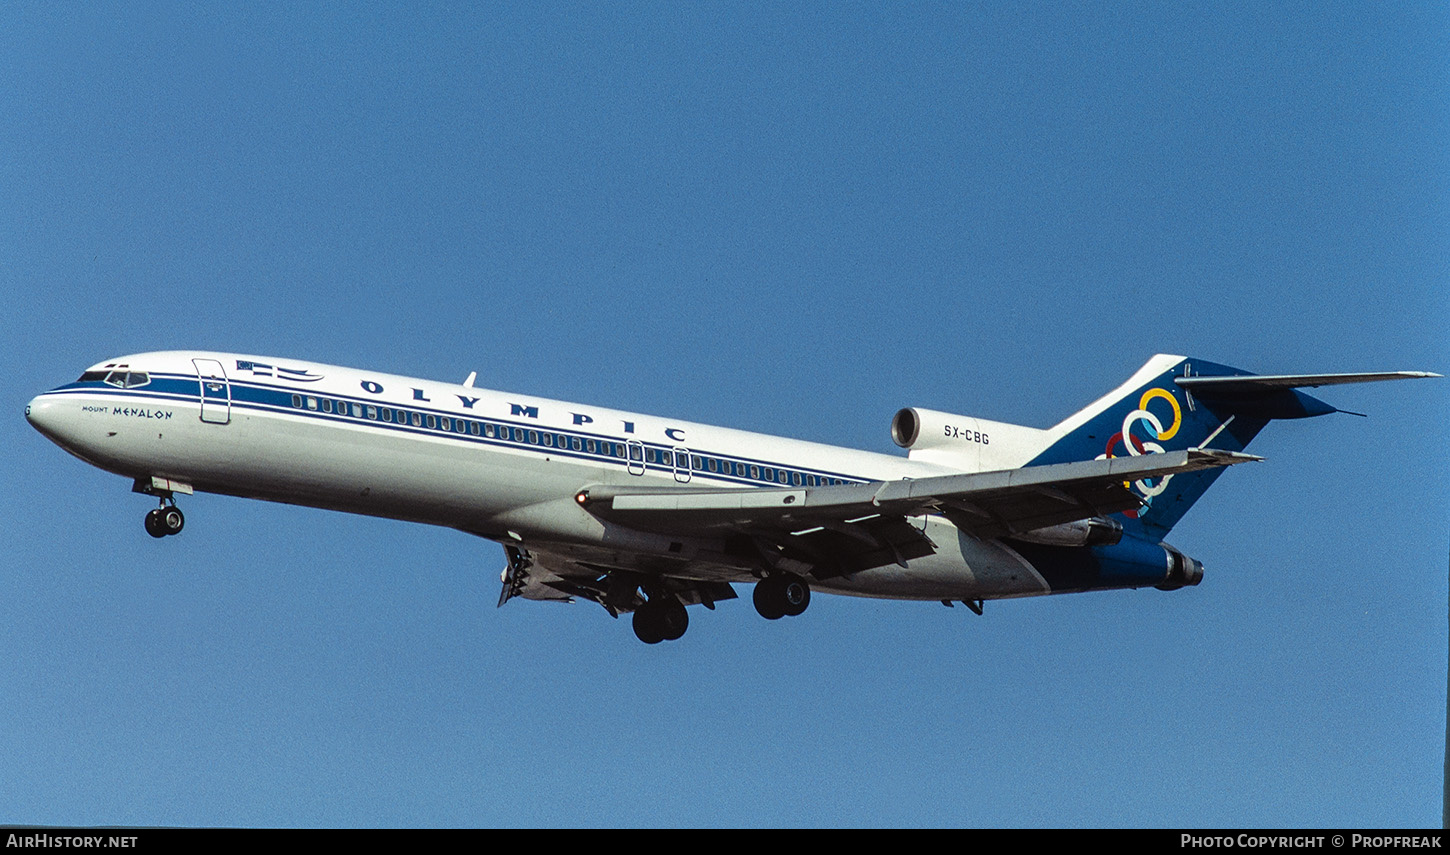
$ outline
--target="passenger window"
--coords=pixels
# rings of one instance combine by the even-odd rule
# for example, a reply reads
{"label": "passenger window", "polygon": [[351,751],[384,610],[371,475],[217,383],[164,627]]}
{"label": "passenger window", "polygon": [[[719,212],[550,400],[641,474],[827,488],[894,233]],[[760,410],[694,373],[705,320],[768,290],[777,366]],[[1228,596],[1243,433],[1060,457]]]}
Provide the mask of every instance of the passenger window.
{"label": "passenger window", "polygon": [[297,394],[293,394],[291,397],[292,403],[293,408],[302,408],[302,401],[301,396]]}
{"label": "passenger window", "polygon": [[492,439],[495,435],[495,429],[493,424],[489,423],[485,423],[483,427],[484,436]]}
{"label": "passenger window", "polygon": [[322,399],[322,411],[326,413],[332,413],[332,401],[329,399]]}
{"label": "passenger window", "polygon": [[432,429],[437,429],[437,420],[435,416],[429,413],[426,417],[427,428]]}
{"label": "passenger window", "polygon": [[[443,431],[451,431],[452,429],[451,421],[449,417],[439,417],[439,423]],[[431,420],[430,422],[430,427],[432,427]]]}
{"label": "passenger window", "polygon": [[368,404],[365,409],[367,419],[372,420],[376,420],[378,416],[377,407]]}
{"label": "passenger window", "polygon": [[472,420],[469,424],[469,430],[472,435],[476,436],[480,435],[481,431],[480,423]]}
{"label": "passenger window", "polygon": [[411,422],[414,427],[423,427],[423,421],[422,414],[415,412],[411,412]]}
{"label": "passenger window", "polygon": [[315,411],[319,409],[318,399],[309,395],[306,400],[307,409]]}
{"label": "passenger window", "polygon": [[749,467],[749,477],[753,479],[759,479],[760,475],[760,470],[758,466],[753,465]]}
{"label": "passenger window", "polygon": [[531,430],[528,433],[528,443],[534,445],[539,444],[539,436],[537,431]]}

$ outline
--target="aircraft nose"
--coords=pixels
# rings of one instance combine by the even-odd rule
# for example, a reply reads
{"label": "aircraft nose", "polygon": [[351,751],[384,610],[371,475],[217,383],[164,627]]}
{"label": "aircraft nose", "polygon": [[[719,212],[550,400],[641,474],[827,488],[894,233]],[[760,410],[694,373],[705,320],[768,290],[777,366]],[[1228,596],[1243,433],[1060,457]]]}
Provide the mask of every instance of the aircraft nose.
{"label": "aircraft nose", "polygon": [[26,406],[25,413],[28,422],[38,431],[52,440],[59,440],[62,429],[58,409],[58,403],[53,397],[46,394],[41,394],[32,399]]}
{"label": "aircraft nose", "polygon": [[43,401],[44,395],[33,397],[25,408],[25,415],[27,419],[37,430],[41,430],[44,419],[45,402]]}

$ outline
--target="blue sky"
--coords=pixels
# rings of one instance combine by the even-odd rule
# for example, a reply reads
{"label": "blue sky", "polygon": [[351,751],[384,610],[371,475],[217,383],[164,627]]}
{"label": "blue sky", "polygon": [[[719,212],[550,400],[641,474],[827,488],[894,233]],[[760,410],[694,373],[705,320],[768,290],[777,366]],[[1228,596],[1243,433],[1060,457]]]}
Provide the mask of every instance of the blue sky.
{"label": "blue sky", "polygon": [[1438,826],[1441,819],[1447,659],[1447,388],[1442,380],[1327,389],[1325,400],[1364,413],[1273,425],[1250,448],[1268,461],[1228,471],[1169,539],[1208,567],[1201,587],[990,602],[983,617],[937,605],[818,596],[800,620],[763,622],[744,598],[695,616],[683,641],[648,648],[593,604],[496,603],[501,548],[453,531],[215,496],[189,498],[185,535],[155,542],[140,527],[149,500],[50,444],[23,421],[24,402],[109,356],[173,347],[252,351],[454,381],[477,369],[480,385],[890,452],[889,418],[906,405],[1046,427],[1116,385],[1155,352],[1182,353],[1263,373],[1450,369],[1449,12],[1436,4],[830,4],[5,4],[0,15],[0,328],[10,366],[3,399],[6,553],[0,564],[0,822],[154,825]]}

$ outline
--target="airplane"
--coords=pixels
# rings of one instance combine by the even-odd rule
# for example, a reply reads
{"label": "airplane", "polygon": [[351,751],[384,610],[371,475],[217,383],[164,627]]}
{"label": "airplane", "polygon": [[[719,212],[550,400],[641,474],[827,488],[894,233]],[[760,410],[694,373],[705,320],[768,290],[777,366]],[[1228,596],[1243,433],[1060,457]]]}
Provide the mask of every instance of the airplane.
{"label": "airplane", "polygon": [[963,604],[980,616],[987,600],[1112,589],[1176,589],[1200,584],[1204,568],[1163,539],[1227,466],[1261,459],[1243,450],[1267,422],[1345,412],[1306,394],[1300,388],[1441,375],[1409,371],[1349,374],[1261,375],[1182,356],[1156,355],[1117,388],[1050,428],[1042,429],[912,407],[897,411],[889,428],[902,457],[473,387],[477,372],[454,384],[288,359],[216,352],[168,351],[125,356],[88,367],[78,378],[32,399],[26,417],[41,434],[87,463],[133,480],[133,491],[157,498],[143,526],[156,539],[177,535],[185,522],[175,497],[201,491],[451,527],[499,543],[506,553],[499,607],[512,599],[597,602],[614,617],[629,613],[637,638],[649,644],[681,638],[690,622],[687,608],[736,598],[733,583],[753,584],[753,606],[767,620],[799,616],[816,593]]}

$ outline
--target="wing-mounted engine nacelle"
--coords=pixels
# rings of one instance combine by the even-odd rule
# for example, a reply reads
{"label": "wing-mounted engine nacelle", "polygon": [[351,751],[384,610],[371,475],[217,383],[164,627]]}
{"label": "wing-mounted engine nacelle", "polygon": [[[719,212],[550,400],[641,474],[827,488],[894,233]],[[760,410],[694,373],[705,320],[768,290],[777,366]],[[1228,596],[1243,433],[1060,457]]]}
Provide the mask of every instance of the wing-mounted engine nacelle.
{"label": "wing-mounted engine nacelle", "polygon": [[1167,575],[1163,582],[1155,586],[1159,590],[1169,591],[1199,584],[1203,577],[1204,568],[1201,562],[1188,557],[1175,548],[1165,543],[1162,547],[1167,557]]}
{"label": "wing-mounted engine nacelle", "polygon": [[1071,547],[1115,545],[1123,538],[1123,527],[1118,521],[1103,517],[1095,517],[1013,534],[1014,539],[1046,545]]}

